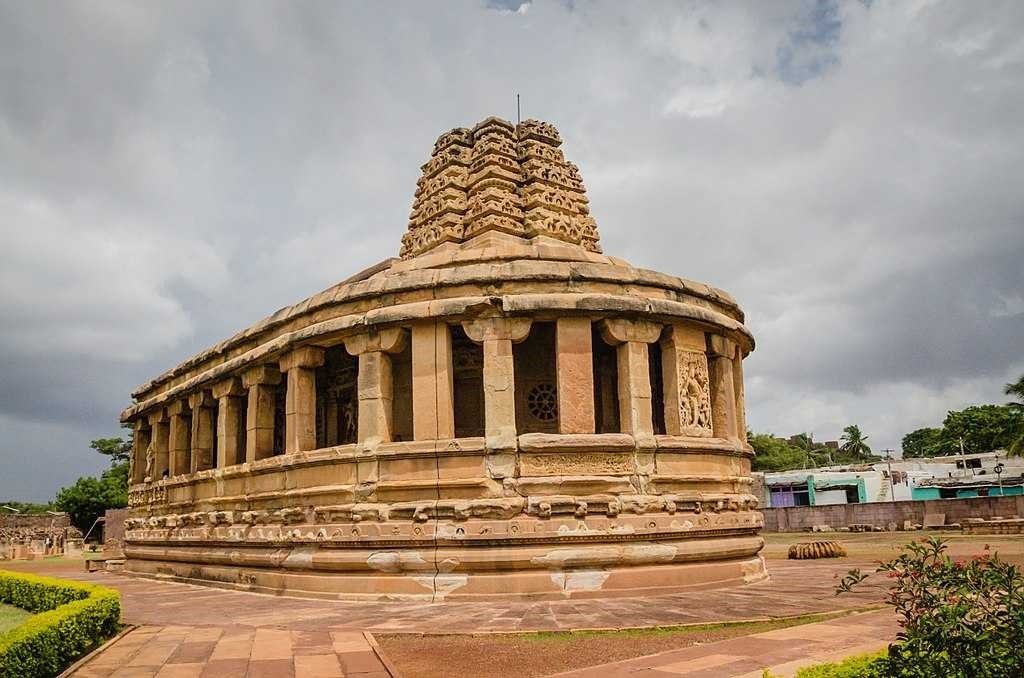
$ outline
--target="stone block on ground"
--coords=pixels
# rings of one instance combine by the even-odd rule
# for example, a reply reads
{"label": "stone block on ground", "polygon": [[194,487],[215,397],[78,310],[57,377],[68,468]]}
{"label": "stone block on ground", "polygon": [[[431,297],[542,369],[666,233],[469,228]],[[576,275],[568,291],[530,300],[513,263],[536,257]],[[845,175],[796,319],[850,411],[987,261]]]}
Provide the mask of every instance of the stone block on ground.
{"label": "stone block on ground", "polygon": [[799,543],[791,545],[788,551],[788,558],[801,560],[810,559],[845,557],[847,554],[843,546],[835,541],[817,541],[808,543]]}
{"label": "stone block on ground", "polygon": [[945,513],[925,513],[923,525],[926,529],[931,528],[944,526],[945,522]]}

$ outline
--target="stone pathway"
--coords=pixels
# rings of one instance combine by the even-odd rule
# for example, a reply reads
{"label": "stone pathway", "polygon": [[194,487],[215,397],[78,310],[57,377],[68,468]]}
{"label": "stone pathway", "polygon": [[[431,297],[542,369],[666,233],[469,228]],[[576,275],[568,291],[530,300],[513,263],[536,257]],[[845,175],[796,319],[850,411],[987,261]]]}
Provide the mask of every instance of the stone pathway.
{"label": "stone pathway", "polygon": [[297,631],[277,628],[156,626],[143,626],[130,631],[74,673],[75,678],[348,678],[383,678],[391,676],[362,633],[350,631]]}
{"label": "stone pathway", "polygon": [[793,676],[799,668],[823,662],[838,661],[848,656],[881,650],[894,640],[898,629],[894,614],[888,610],[858,614],[833,620],[776,630],[657,654],[558,674],[558,678],[668,678],[672,676],[685,676],[689,678],[761,678],[766,667],[774,675]]}
{"label": "stone pathway", "polygon": [[170,621],[185,626],[268,626],[311,631],[326,629],[430,633],[512,632],[530,630],[606,629],[782,617],[857,607],[882,601],[882,589],[867,582],[857,592],[839,597],[833,595],[835,584],[848,569],[869,564],[845,559],[841,561],[776,561],[770,563],[771,581],[721,590],[700,590],[661,596],[521,602],[357,602],[280,597],[104,573],[63,573],[59,574],[120,589],[125,620],[130,623],[161,626]]}
{"label": "stone pathway", "polygon": [[[832,594],[837,581],[849,568],[867,564],[845,561],[779,561],[770,563],[771,581],[731,589],[707,590],[639,598],[585,599],[510,603],[506,602],[406,603],[336,601],[280,597],[106,573],[62,572],[53,574],[102,584],[120,590],[125,622],[139,625],[73,674],[80,678],[147,678],[296,676],[373,678],[392,675],[371,644],[369,632],[458,633],[509,632],[532,630],[603,629],[774,618],[862,606],[880,602],[883,589],[866,584],[857,593],[837,598]],[[651,675],[728,676],[722,671],[757,665],[758,675],[766,660],[778,663],[802,657],[816,648],[842,649],[846,646],[831,638],[820,643],[807,635],[831,633],[833,626],[850,622],[839,620],[763,634],[768,640],[753,637],[722,642],[710,656],[706,646],[653,656],[668,659],[643,658],[602,667],[601,677],[656,670]],[[847,629],[855,639],[874,638],[866,627]],[[704,661],[708,672],[692,673]],[[652,660],[665,665],[655,670]]]}

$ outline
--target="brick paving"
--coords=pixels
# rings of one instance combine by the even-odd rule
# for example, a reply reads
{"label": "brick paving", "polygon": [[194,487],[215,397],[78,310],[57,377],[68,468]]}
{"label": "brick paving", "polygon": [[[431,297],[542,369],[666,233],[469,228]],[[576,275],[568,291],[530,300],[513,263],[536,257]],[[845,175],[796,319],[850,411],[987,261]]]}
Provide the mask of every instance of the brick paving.
{"label": "brick paving", "polygon": [[257,628],[241,626],[206,627],[147,625],[131,630],[73,674],[77,678],[255,678],[263,676],[277,678],[382,678],[391,676],[362,633],[355,631],[302,631],[274,628]]}
{"label": "brick paving", "polygon": [[740,587],[631,598],[580,599],[530,602],[358,602],[281,597],[104,573],[73,572],[63,575],[120,589],[125,619],[128,623],[161,626],[170,621],[180,625],[273,627],[313,631],[322,629],[430,633],[463,633],[622,628],[784,617],[867,605],[881,601],[883,589],[868,582],[857,592],[839,597],[832,595],[837,581],[850,567],[870,567],[870,563],[844,559],[840,561],[774,561],[769,564],[772,580]]}
{"label": "brick paving", "polygon": [[761,678],[765,669],[778,676],[793,676],[799,668],[827,661],[838,661],[848,656],[878,651],[894,641],[899,628],[890,609],[852,615],[828,621],[775,630],[688,648],[556,674],[558,678],[668,678],[672,676],[685,676],[689,678]]}
{"label": "brick paving", "polygon": [[[374,678],[391,675],[372,647],[369,632],[459,633],[510,632],[533,630],[604,629],[774,618],[863,606],[881,601],[882,589],[869,583],[856,593],[838,598],[832,594],[837,581],[849,568],[867,563],[836,561],[771,562],[771,581],[721,590],[706,590],[638,598],[584,599],[535,602],[357,602],[280,597],[108,573],[67,572],[60,575],[110,586],[121,591],[125,622],[139,626],[115,642],[74,674],[79,678],[198,677],[288,677],[293,676]],[[701,648],[689,648],[667,665],[676,666],[675,675],[730,675],[721,671],[738,667],[753,653],[789,661],[781,650],[800,652],[800,645],[816,642],[798,634],[782,643],[780,638],[766,643],[749,636],[708,656]],[[711,673],[678,673],[690,660],[703,662]],[[673,675],[662,667],[656,675]],[[696,650],[700,656],[690,657],[684,653]],[[812,625],[827,631],[832,627]]]}

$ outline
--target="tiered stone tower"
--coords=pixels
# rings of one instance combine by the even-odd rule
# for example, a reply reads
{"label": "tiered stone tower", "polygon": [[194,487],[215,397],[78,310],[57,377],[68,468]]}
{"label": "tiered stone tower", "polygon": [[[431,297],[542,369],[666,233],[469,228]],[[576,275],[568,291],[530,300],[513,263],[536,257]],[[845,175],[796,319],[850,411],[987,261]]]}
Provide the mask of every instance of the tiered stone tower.
{"label": "tiered stone tower", "polygon": [[506,121],[491,116],[471,129],[457,128],[441,136],[435,144],[430,161],[423,165],[407,233],[403,236],[401,256],[406,258],[418,255],[446,242],[461,243],[483,233],[493,231],[527,238],[546,235],[599,253],[597,227],[590,214],[585,189],[577,167],[565,159],[560,149],[561,139],[554,126],[537,120],[527,120],[514,127]]}
{"label": "tiered stone tower", "polygon": [[752,493],[743,399],[743,359],[754,347],[739,307],[727,293],[700,283],[642,269],[602,253],[578,169],[564,159],[555,127],[532,119],[516,126],[492,117],[470,129],[458,128],[440,136],[419,181],[400,258],[388,259],[291,307],[285,308],[137,388],[121,419],[135,426],[126,538],[127,572],[260,591],[318,596],[444,600],[495,597],[542,598],[624,595],[741,583],[764,578],[760,515]]}

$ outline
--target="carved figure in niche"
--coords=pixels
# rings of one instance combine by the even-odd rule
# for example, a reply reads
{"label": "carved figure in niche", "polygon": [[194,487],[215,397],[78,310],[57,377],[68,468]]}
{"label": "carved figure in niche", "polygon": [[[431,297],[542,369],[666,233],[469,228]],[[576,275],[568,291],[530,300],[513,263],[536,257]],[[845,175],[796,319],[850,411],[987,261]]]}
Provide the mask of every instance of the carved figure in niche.
{"label": "carved figure in niche", "polygon": [[148,481],[153,479],[153,471],[155,463],[155,450],[152,442],[150,442],[146,449],[145,456],[146,463],[145,468],[145,480]]}
{"label": "carved figure in niche", "polygon": [[342,413],[344,429],[344,435],[343,440],[348,441],[355,441],[357,434],[357,425],[355,404],[352,399],[345,401],[342,409]]}
{"label": "carved figure in niche", "polygon": [[684,432],[704,434],[712,430],[711,408],[708,370],[706,358],[703,354],[694,352],[685,352],[681,354],[680,368],[681,396],[680,401],[681,419]]}

